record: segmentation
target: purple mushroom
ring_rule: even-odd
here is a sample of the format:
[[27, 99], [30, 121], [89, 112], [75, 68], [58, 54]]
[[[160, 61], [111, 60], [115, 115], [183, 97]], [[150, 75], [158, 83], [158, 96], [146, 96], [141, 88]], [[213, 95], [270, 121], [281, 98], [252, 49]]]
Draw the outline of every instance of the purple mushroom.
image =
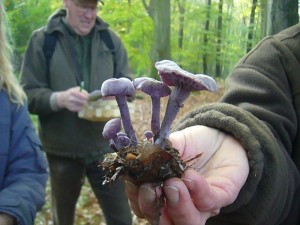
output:
[[144, 132], [144, 135], [147, 140], [148, 141], [152, 143], [153, 142], [153, 138], [154, 136], [152, 131], [148, 130]]
[[123, 147], [127, 147], [131, 145], [131, 140], [125, 133], [121, 132], [120, 131], [117, 135], [117, 139], [119, 144]]
[[147, 77], [139, 77], [141, 78], [136, 78], [133, 82], [133, 84], [137, 90], [139, 90], [149, 95], [150, 95], [152, 103], [152, 112], [151, 125], [151, 129], [155, 138], [157, 137], [160, 127], [160, 98], [170, 95], [171, 91], [171, 90], [167, 85], [160, 81]]
[[120, 118], [116, 118], [109, 120], [105, 125], [103, 129], [103, 130], [102, 134], [104, 138], [110, 142], [110, 147], [116, 151], [120, 150], [120, 146], [121, 147], [118, 141], [118, 135], [117, 135], [119, 131], [120, 131], [122, 127], [121, 123], [121, 119]]
[[125, 132], [132, 141], [132, 143], [135, 147], [138, 144], [136, 135], [132, 125], [130, 114], [126, 99], [127, 96], [133, 96], [135, 92], [135, 89], [131, 81], [127, 78], [121, 77], [123, 78], [111, 78], [107, 80], [104, 81], [101, 87], [101, 92], [102, 96], [115, 96], [120, 112], [122, 120], [123, 126]]
[[155, 66], [157, 69], [162, 81], [169, 86], [174, 86], [170, 95], [167, 105], [164, 118], [163, 119], [158, 137], [155, 142], [155, 144], [160, 144], [163, 148], [166, 140], [169, 136], [171, 126], [176, 116], [180, 109], [183, 105], [183, 103], [188, 97], [192, 91], [199, 91], [203, 90], [212, 91], [212, 92], [217, 90], [217, 85], [213, 78], [206, 75], [202, 74], [195, 75], [180, 68], [177, 64], [172, 61], [168, 60], [161, 60], [163, 61], [156, 62]]

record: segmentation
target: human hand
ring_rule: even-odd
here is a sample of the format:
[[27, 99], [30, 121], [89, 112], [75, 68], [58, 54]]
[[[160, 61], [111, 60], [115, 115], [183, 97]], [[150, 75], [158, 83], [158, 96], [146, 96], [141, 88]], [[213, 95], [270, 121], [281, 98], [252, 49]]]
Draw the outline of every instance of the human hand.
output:
[[0, 225], [13, 225], [17, 224], [16, 221], [16, 219], [12, 216], [4, 213], [0, 213]]
[[65, 91], [57, 92], [56, 100], [57, 102], [57, 106], [60, 108], [65, 108], [73, 112], [78, 112], [87, 104], [89, 97], [87, 91], [79, 89], [81, 88], [79, 87], [74, 87]]
[[[165, 181], [163, 185], [166, 201], [165, 205], [161, 213], [159, 224], [168, 225], [204, 225], [209, 218], [218, 214], [221, 208], [230, 204], [236, 199], [249, 174], [249, 166], [246, 152], [238, 141], [231, 136], [215, 129], [203, 126], [193, 126], [171, 134], [170, 138], [174, 147], [178, 149], [182, 159], [189, 159], [202, 152], [202, 156], [195, 163], [191, 168], [186, 170], [181, 178], [172, 178]], [[138, 187], [133, 184], [126, 181], [126, 192], [130, 202], [133, 211], [138, 217], [145, 218], [151, 221], [155, 213], [154, 208], [156, 194], [152, 184], [145, 184]]]

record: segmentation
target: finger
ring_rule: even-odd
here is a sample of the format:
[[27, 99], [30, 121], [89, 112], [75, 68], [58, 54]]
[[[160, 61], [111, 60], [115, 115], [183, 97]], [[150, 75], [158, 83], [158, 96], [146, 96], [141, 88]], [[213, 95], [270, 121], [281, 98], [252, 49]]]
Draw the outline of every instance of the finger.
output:
[[87, 102], [89, 98], [89, 97], [88, 93], [81, 92], [79, 91], [75, 91], [77, 92], [72, 92], [71, 96], [77, 100], [78, 101], [82, 102], [87, 103]]
[[125, 191], [129, 201], [131, 208], [135, 215], [141, 218], [144, 218], [144, 216], [141, 211], [139, 207], [138, 200], [138, 195], [139, 191], [138, 186], [137, 186], [131, 182], [127, 180], [125, 180]]
[[219, 198], [221, 198], [215, 189], [211, 187], [204, 177], [199, 174], [200, 173], [192, 169], [187, 169], [189, 170], [186, 170], [182, 178], [182, 180], [186, 186], [195, 205], [195, 206], [198, 210], [205, 211], [213, 211], [214, 214], [218, 214], [221, 202]]
[[155, 190], [152, 186], [151, 184], [145, 184], [139, 187], [138, 204], [141, 211], [143, 215], [147, 220], [152, 221], [155, 214], [155, 201], [157, 197]]
[[85, 94], [78, 93], [76, 92], [72, 92], [67, 99], [67, 101], [70, 103], [66, 103], [70, 105], [70, 108], [74, 109], [72, 110], [80, 111], [88, 102], [88, 96], [85, 96]]
[[159, 219], [159, 225], [174, 225], [174, 223], [173, 223], [172, 219], [168, 213], [167, 209], [168, 208], [164, 207], [161, 212], [161, 215]]
[[77, 100], [79, 99], [76, 99], [72, 96], [69, 97], [71, 98], [66, 99], [65, 104], [66, 108], [73, 112], [79, 112], [85, 105], [81, 102]]
[[77, 86], [78, 87], [74, 87], [67, 90], [70, 96], [74, 96], [75, 98], [88, 100], [89, 96], [88, 92], [86, 90], [82, 89], [81, 88]]
[[77, 92], [89, 94], [88, 93], [86, 90], [79, 86], [75, 86], [77, 87], [73, 87], [69, 89], [68, 90], [72, 92]]
[[[168, 180], [164, 183], [164, 191], [166, 198], [166, 202], [167, 214], [172, 220], [173, 224], [178, 225], [191, 225], [195, 224], [204, 225], [206, 221], [210, 214], [209, 212], [201, 212], [196, 208], [187, 188], [181, 179], [177, 178], [173, 178]], [[168, 220], [168, 216], [167, 218], [164, 213], [161, 218], [162, 221]]]

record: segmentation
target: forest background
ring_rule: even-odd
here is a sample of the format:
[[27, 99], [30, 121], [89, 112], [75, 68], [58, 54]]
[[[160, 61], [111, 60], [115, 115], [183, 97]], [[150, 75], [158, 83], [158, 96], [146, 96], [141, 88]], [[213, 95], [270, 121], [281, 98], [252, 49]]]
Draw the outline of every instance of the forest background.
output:
[[[127, 49], [133, 77], [148, 76], [157, 77], [157, 72], [153, 66], [156, 61], [164, 59], [170, 59], [174, 61], [184, 69], [190, 72], [207, 74], [215, 78], [220, 84], [226, 78], [239, 59], [248, 52], [261, 40], [265, 37], [278, 32], [299, 22], [299, 0], [103, 0], [105, 4], [103, 6], [99, 4], [99, 16], [109, 23], [111, 28], [119, 34]], [[4, 2], [9, 19], [14, 49], [14, 63], [16, 76], [18, 76], [24, 54], [32, 31], [45, 25], [47, 20], [52, 13], [63, 6], [63, 0], [0, 0]], [[76, 225], [95, 225], [104, 224], [102, 213], [88, 184], [85, 184], [77, 206]], [[134, 125], [138, 125], [137, 134], [149, 128], [145, 121], [149, 121], [149, 99], [137, 99], [135, 112], [133, 116]], [[198, 104], [203, 104], [216, 101], [221, 95], [223, 90], [222, 84], [220, 90], [215, 94], [207, 93], [199, 95], [192, 95], [181, 111], [181, 115], [190, 110]], [[53, 224], [51, 217], [50, 200], [51, 191], [48, 184], [47, 191], [46, 204], [36, 218], [35, 225], [49, 225]], [[148, 224], [145, 220], [141, 220], [134, 217], [134, 225]], [[37, 117], [33, 117], [35, 124]]]
[[[247, 52], [259, 41], [266, 36], [277, 32], [299, 22], [298, 10], [299, 0], [293, 0], [173, 0], [104, 0], [104, 5], [99, 4], [99, 14], [121, 37], [128, 51], [130, 63], [134, 77], [145, 76], [157, 76], [153, 64], [157, 61], [163, 59], [170, 59], [174, 61], [184, 69], [194, 73], [203, 73], [221, 79], [226, 77], [240, 58]], [[33, 30], [45, 25], [48, 18], [54, 11], [63, 6], [63, 0], [3, 0], [9, 16], [15, 50], [15, 61], [16, 73], [18, 73], [28, 41]]]

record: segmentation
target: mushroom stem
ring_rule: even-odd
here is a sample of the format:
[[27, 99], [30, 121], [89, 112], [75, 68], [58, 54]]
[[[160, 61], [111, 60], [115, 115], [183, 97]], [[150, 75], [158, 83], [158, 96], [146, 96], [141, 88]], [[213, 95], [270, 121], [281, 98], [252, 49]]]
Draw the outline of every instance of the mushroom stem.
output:
[[138, 90], [140, 90], [152, 97], [151, 98], [152, 110], [151, 115], [152, 113], [151, 124], [151, 129], [154, 136], [154, 140], [156, 138], [160, 129], [160, 98], [163, 97], [170, 95], [171, 91], [171, 90], [167, 85], [160, 81], [156, 80], [152, 78], [144, 77], [139, 77], [141, 78], [136, 78], [133, 82], [134, 87]]
[[118, 104], [122, 121], [124, 130], [128, 137], [132, 140], [133, 146], [137, 146], [138, 143], [136, 135], [132, 125], [131, 118], [129, 111], [128, 104], [127, 106], [126, 96], [116, 96], [116, 100]]
[[116, 152], [118, 152], [120, 149], [120, 145], [119, 147], [115, 139], [111, 138], [113, 139], [109, 139], [109, 147], [115, 151]]
[[166, 144], [166, 139], [168, 139], [170, 134], [171, 126], [175, 119], [179, 111], [183, 106], [183, 102], [187, 99], [190, 94], [190, 92], [192, 91], [184, 89], [179, 86], [173, 89], [168, 100], [168, 101], [165, 113], [157, 139], [155, 140], [155, 144], [157, 144], [161, 146], [161, 148], [164, 148]]
[[169, 60], [161, 60], [163, 61], [156, 62], [154, 66], [158, 69], [158, 73], [160, 76], [162, 81], [169, 86], [174, 86], [174, 88], [171, 92], [170, 98], [169, 98], [164, 117], [162, 122], [160, 131], [158, 137], [155, 141], [155, 144], [159, 144], [161, 148], [165, 148], [169, 137], [170, 131], [171, 126], [180, 108], [183, 107], [183, 103], [188, 97], [191, 91], [202, 91], [200, 90], [216, 91], [217, 87], [216, 83], [212, 78], [208, 76], [203, 74], [199, 74], [195, 75], [191, 73], [181, 69], [177, 64]]
[[156, 97], [151, 97], [152, 103], [152, 110], [151, 125], [151, 129], [153, 133], [154, 139], [156, 139], [159, 131], [160, 129], [160, 98]]

